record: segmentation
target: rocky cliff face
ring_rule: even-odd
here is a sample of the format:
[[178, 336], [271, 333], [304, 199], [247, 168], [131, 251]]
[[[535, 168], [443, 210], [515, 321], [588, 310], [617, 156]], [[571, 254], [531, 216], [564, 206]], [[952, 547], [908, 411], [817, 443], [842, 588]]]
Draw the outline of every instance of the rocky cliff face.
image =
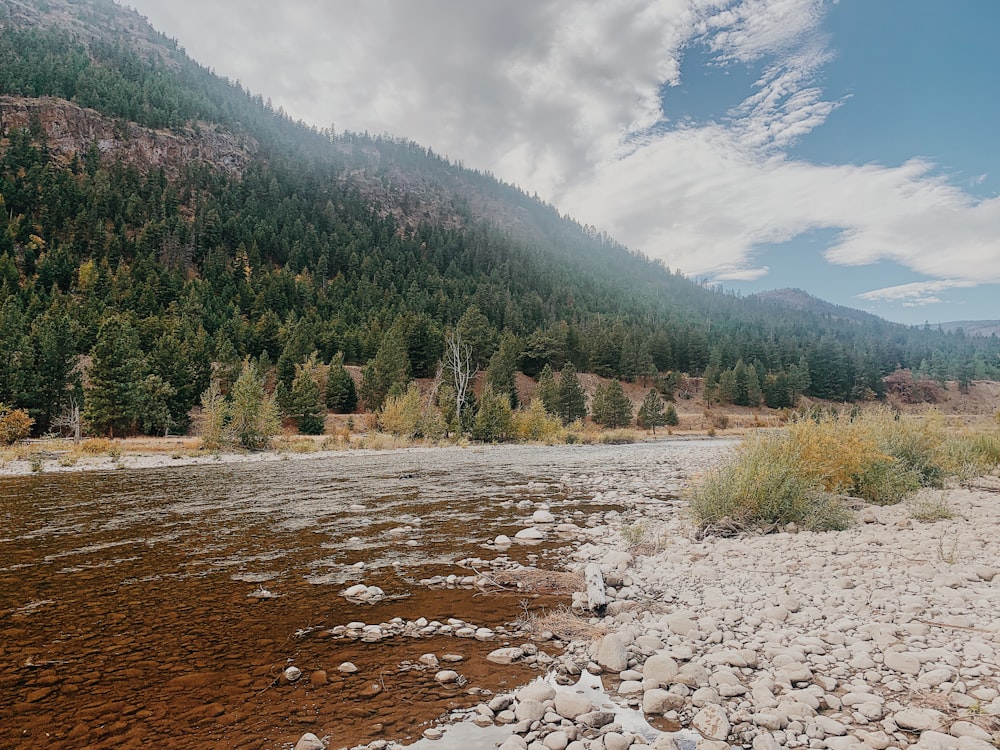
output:
[[17, 97], [0, 97], [0, 133], [5, 139], [11, 130], [39, 125], [46, 135], [48, 148], [58, 158], [70, 159], [74, 156], [82, 157], [94, 144], [98, 148], [103, 163], [122, 162], [136, 165], [140, 169], [163, 169], [170, 177], [175, 176], [189, 163], [207, 163], [234, 175], [242, 174], [259, 148], [257, 143], [251, 136], [228, 133], [213, 125], [202, 124], [179, 131], [155, 130], [107, 117], [93, 110], [80, 107], [66, 100], [51, 98], [30, 99]]

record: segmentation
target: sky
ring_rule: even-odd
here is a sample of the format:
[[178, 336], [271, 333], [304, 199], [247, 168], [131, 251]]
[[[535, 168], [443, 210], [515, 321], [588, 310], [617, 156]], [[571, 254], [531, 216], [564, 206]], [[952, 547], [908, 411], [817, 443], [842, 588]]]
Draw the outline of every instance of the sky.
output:
[[407, 137], [469, 167], [489, 171], [687, 276], [746, 294], [794, 286], [833, 302], [912, 324], [1000, 318], [1000, 98], [996, 91], [1000, 50], [993, 37], [1000, 26], [1000, 4], [994, 0], [482, 0], [126, 0], [159, 30], [176, 39], [195, 60], [270, 100], [310, 125]]

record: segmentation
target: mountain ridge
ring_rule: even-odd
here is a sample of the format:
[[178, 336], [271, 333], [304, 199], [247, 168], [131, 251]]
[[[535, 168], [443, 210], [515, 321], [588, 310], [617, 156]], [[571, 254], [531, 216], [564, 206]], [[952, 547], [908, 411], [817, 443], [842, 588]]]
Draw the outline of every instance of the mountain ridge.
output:
[[[745, 373], [783, 390], [838, 400], [879, 395], [883, 376], [902, 366], [945, 376], [1000, 374], [1000, 346], [991, 340], [913, 329], [835, 306], [791, 311], [765, 298], [744, 298], [697, 284], [486, 173], [468, 170], [405, 138], [318, 130], [292, 120], [258, 96], [200, 66], [137, 15], [107, 0], [0, 0], [0, 187], [6, 222], [0, 228], [0, 402], [28, 407], [41, 429], [51, 423], [55, 410], [80, 394], [79, 366], [115, 336], [141, 382], [130, 385], [180, 428], [211, 377], [225, 378], [245, 359], [273, 369], [286, 389], [311, 356], [373, 368], [402, 346], [401, 378], [432, 375], [449, 332], [460, 331], [484, 368], [500, 353], [529, 375], [568, 363], [602, 376], [632, 379], [674, 373]], [[123, 423], [127, 430], [155, 429], [140, 418], [145, 405]]]

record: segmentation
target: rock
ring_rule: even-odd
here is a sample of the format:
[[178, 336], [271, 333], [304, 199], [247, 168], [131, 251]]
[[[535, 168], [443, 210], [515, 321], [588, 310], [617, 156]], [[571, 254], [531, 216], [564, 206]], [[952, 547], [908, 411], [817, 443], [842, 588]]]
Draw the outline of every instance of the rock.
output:
[[820, 715], [815, 718], [815, 723], [823, 732], [826, 736], [843, 736], [847, 734], [847, 727], [843, 724], [830, 717]]
[[436, 669], [439, 665], [439, 660], [435, 654], [431, 653], [427, 653], [420, 656], [418, 660], [419, 663], [428, 667]]
[[310, 683], [319, 686], [328, 684], [328, 673], [324, 670], [315, 670], [310, 676]]
[[538, 529], [531, 527], [517, 532], [515, 535], [515, 539], [526, 541], [537, 541], [545, 539], [545, 533]]
[[363, 584], [357, 584], [348, 588], [342, 592], [342, 596], [350, 598], [359, 598], [367, 593], [367, 586]]
[[536, 510], [532, 515], [532, 523], [550, 524], [555, 522], [555, 518], [552, 513], [547, 510]]
[[945, 713], [933, 709], [913, 707], [901, 710], [892, 715], [892, 719], [900, 728], [913, 730], [922, 732], [930, 730], [937, 730], [947, 725]]
[[644, 679], [654, 682], [660, 685], [666, 685], [670, 683], [678, 673], [679, 669], [677, 663], [674, 659], [666, 655], [660, 654], [649, 657], [643, 666], [643, 673]]
[[917, 743], [910, 746], [918, 750], [958, 750], [960, 740], [947, 734], [931, 730], [922, 733]]
[[513, 542], [507, 535], [502, 534], [495, 537], [494, 541], [494, 545], [498, 547], [507, 547], [511, 546]]
[[595, 710], [580, 715], [575, 719], [579, 724], [593, 728], [600, 728], [615, 721], [615, 715], [612, 711]]
[[528, 700], [529, 699], [543, 702], [553, 699], [556, 693], [552, 685], [542, 680], [538, 680], [525, 686], [518, 691], [516, 696], [518, 701]]
[[301, 677], [302, 673], [298, 667], [294, 666], [289, 666], [283, 671], [282, 675], [287, 682], [292, 683], [297, 681]]
[[517, 735], [512, 735], [500, 745], [498, 750], [527, 750], [528, 744], [525, 739]]
[[344, 662], [338, 666], [338, 671], [343, 674], [353, 674], [358, 672], [359, 668], [351, 662]]
[[493, 663], [505, 665], [511, 664], [525, 656], [523, 649], [516, 647], [505, 647], [494, 650], [487, 655], [487, 660]]
[[628, 668], [628, 659], [627, 646], [630, 639], [623, 632], [614, 632], [603, 637], [597, 652], [596, 661], [605, 670], [618, 673]]
[[675, 612], [665, 616], [664, 621], [672, 632], [681, 636], [686, 636], [697, 629], [697, 623], [685, 612]]
[[423, 737], [429, 740], [437, 740], [441, 739], [444, 735], [444, 730], [438, 727], [430, 727], [423, 731]]
[[539, 720], [545, 715], [545, 708], [541, 701], [529, 698], [518, 702], [515, 708], [515, 716], [518, 721], [526, 721], [531, 722]]
[[565, 750], [569, 743], [569, 738], [566, 732], [559, 730], [552, 732], [545, 737], [542, 743], [547, 750]]
[[921, 664], [919, 657], [915, 654], [907, 652], [889, 651], [884, 654], [884, 663], [886, 667], [894, 671], [911, 675], [917, 675], [920, 671]]
[[958, 739], [958, 750], [996, 750], [996, 746], [990, 742], [977, 737], [967, 736], [963, 736]]
[[660, 688], [655, 688], [644, 691], [642, 703], [642, 709], [645, 714], [654, 715], [660, 715], [672, 710], [680, 710], [684, 705], [684, 697]]
[[325, 746], [321, 740], [314, 733], [307, 733], [302, 735], [294, 746], [294, 750], [325, 750]]
[[731, 730], [731, 725], [723, 708], [716, 704], [709, 704], [702, 708], [691, 720], [691, 726], [705, 737], [709, 739], [720, 740], [726, 740]]
[[453, 670], [441, 670], [435, 674], [435, 679], [442, 684], [447, 684], [456, 682], [459, 678], [459, 674]]
[[949, 733], [956, 737], [972, 737], [987, 741], [991, 739], [991, 734], [981, 727], [971, 722], [959, 720], [953, 723], [950, 728]]
[[585, 695], [574, 692], [565, 692], [559, 691], [554, 698], [555, 711], [561, 716], [570, 720], [575, 720], [581, 715], [589, 712], [593, 710], [593, 704], [590, 698]]
[[632, 745], [631, 741], [621, 734], [617, 732], [608, 732], [603, 735], [604, 745], [606, 750], [627, 750]]

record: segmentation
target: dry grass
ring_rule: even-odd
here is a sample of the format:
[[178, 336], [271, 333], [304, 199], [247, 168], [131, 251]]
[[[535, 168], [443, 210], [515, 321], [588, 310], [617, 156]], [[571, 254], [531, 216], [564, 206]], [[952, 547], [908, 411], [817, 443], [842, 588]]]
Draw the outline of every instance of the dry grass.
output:
[[527, 593], [553, 595], [568, 595], [584, 589], [584, 579], [582, 573], [576, 573], [561, 571], [550, 571], [533, 568], [514, 568], [516, 569], [498, 571], [484, 576], [492, 586], [494, 591], [517, 591]]
[[557, 638], [564, 641], [596, 641], [609, 633], [609, 629], [601, 624], [593, 624], [588, 620], [574, 613], [568, 608], [563, 605], [554, 610], [550, 610], [536, 617], [534, 623], [534, 632], [550, 632]]

